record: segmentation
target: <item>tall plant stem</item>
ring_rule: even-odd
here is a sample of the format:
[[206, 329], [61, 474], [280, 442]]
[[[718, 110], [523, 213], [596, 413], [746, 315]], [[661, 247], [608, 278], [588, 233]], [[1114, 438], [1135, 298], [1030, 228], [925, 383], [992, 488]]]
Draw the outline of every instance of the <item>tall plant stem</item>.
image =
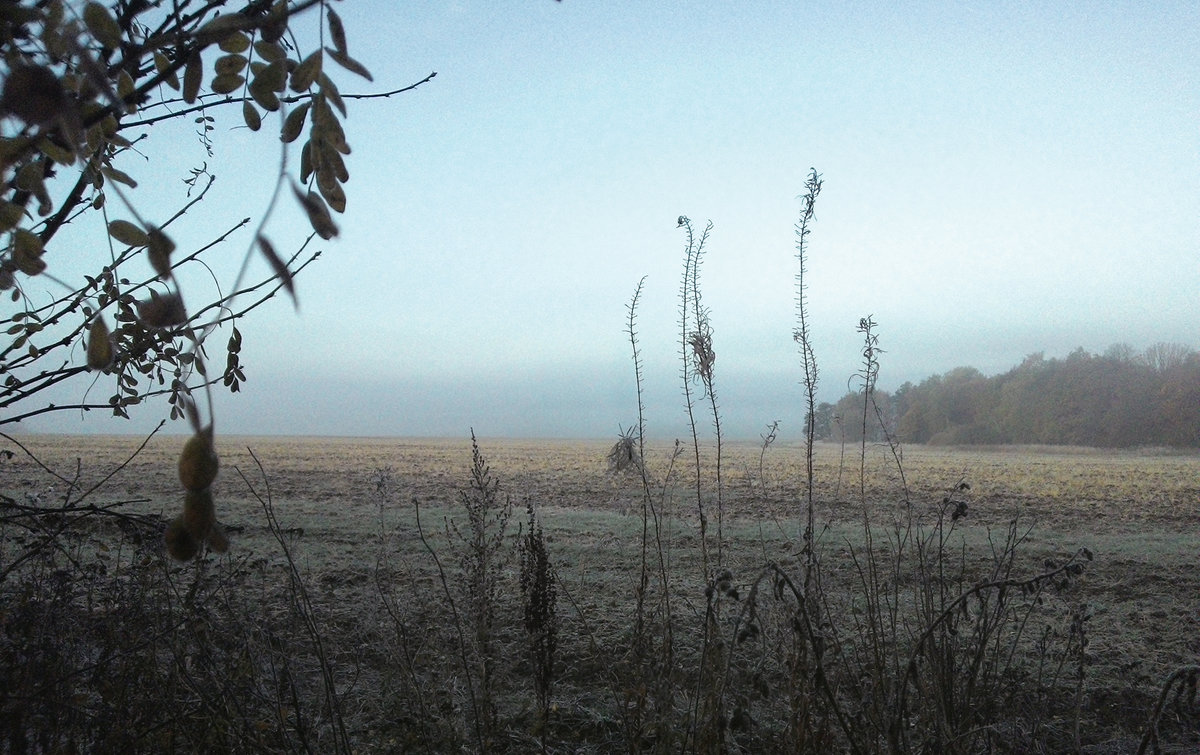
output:
[[814, 526], [814, 454], [816, 407], [816, 393], [818, 382], [818, 370], [812, 345], [807, 297], [807, 240], [814, 217], [815, 203], [823, 184], [820, 174], [813, 167], [805, 184], [806, 193], [802, 199], [801, 216], [795, 227], [797, 271], [795, 278], [795, 302], [797, 317], [797, 326], [793, 332], [793, 337], [800, 349], [802, 361], [807, 418], [805, 430], [806, 516], [803, 538], [806, 563], [811, 566], [814, 558], [813, 546]]
[[692, 300], [695, 291], [696, 269], [699, 263], [698, 250], [704, 246], [712, 226], [711, 221], [697, 241], [690, 218], [680, 216], [679, 225], [684, 228], [687, 235], [683, 276], [680, 294], [681, 362], [681, 375], [693, 449], [695, 493], [700, 529], [700, 538], [703, 574], [707, 581], [709, 570], [709, 559], [707, 537], [707, 516], [703, 498], [701, 459], [699, 432], [695, 415], [695, 399], [692, 384], [696, 376], [692, 366], [691, 339], [695, 325], [689, 326], [692, 322]]

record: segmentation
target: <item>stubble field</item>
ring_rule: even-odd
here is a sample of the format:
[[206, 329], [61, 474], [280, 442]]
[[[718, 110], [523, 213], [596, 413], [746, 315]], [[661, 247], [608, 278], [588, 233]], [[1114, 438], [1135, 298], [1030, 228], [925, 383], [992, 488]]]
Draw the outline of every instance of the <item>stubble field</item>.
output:
[[[137, 751], [199, 743], [244, 749], [351, 749], [355, 751], [530, 750], [603, 752], [626, 748], [668, 749], [662, 731], [630, 735], [630, 719], [663, 702], [613, 670], [627, 661], [640, 576], [644, 502], [661, 518], [650, 561], [667, 579], [676, 623], [674, 664], [698, 667], [706, 603], [697, 500], [705, 505], [712, 583], [720, 508], [720, 561], [744, 596], [768, 563], [795, 574], [800, 567], [805, 494], [802, 447], [726, 444], [718, 506], [713, 449], [703, 448], [699, 499], [691, 449], [674, 458], [670, 445], [647, 448], [650, 497], [636, 472], [610, 473], [604, 460], [611, 442], [480, 440], [478, 444], [513, 511], [493, 568], [497, 576], [487, 669], [470, 634], [462, 579], [465, 515], [462, 499], [471, 482], [471, 439], [223, 438], [219, 439], [222, 468], [215, 487], [218, 516], [232, 535], [230, 552], [183, 566], [169, 560], [154, 535], [129, 538], [104, 515], [86, 516], [77, 542], [45, 556], [47, 572], [101, 562], [106, 578], [162, 584], [185, 614], [202, 594], [228, 614], [211, 629], [232, 635], [222, 652], [250, 663], [245, 681], [211, 695], [248, 695], [219, 726], [208, 693], [177, 681], [185, 672], [161, 672], [196, 709], [186, 716], [146, 722], [132, 744]], [[1011, 525], [1019, 538], [1013, 573], [1032, 577], [1085, 548], [1094, 557], [1070, 583], [1045, 596], [1049, 608], [1032, 620], [1047, 637], [1087, 636], [1043, 665], [1060, 669], [1063, 704], [1034, 730], [1014, 733], [995, 723], [994, 741], [1065, 743], [1092, 753], [1136, 750], [1164, 679], [1177, 668], [1200, 662], [1200, 456], [1165, 452], [1104, 452], [1087, 449], [904, 449], [899, 465], [887, 447], [818, 446], [814, 463], [816, 543], [827, 583], [853, 607], [861, 588], [865, 521], [878, 543], [896, 542], [904, 521], [926, 533], [942, 521], [961, 587], [984, 580]], [[140, 438], [24, 436], [0, 469], [0, 491], [22, 507], [52, 507], [109, 477], [85, 502], [168, 521], [182, 506], [174, 463], [183, 439], [157, 435], [137, 454]], [[557, 581], [558, 638], [549, 716], [541, 723], [523, 639], [516, 539], [528, 503], [536, 507]], [[774, 729], [767, 693], [738, 695], [731, 675], [728, 707], [755, 711], [756, 729], [738, 734], [736, 712], [717, 749], [757, 751], [795, 746]], [[9, 570], [35, 533], [11, 510], [4, 518], [5, 621], [12, 623], [21, 590], [42, 577]], [[1161, 716], [1163, 750], [1188, 751], [1200, 742], [1194, 699]], [[158, 661], [193, 669], [204, 638], [173, 643], [166, 628], [157, 640]], [[703, 691], [684, 681], [671, 699], [676, 714], [699, 732]], [[291, 691], [282, 690], [277, 657], [256, 642], [287, 636]], [[81, 717], [118, 715], [119, 701], [84, 691]], [[707, 741], [698, 734], [669, 746], [702, 751]], [[5, 655], [20, 656], [20, 635], [9, 631]], [[948, 528], [945, 499], [966, 512]], [[23, 727], [53, 726], [46, 718], [25, 718]], [[480, 714], [487, 687], [493, 713]], [[279, 523], [273, 535], [263, 500]]]

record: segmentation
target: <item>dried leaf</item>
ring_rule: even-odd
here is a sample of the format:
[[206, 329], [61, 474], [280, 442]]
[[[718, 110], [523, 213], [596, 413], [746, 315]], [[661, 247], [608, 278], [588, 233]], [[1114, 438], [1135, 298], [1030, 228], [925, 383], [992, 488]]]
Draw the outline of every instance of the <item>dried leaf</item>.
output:
[[271, 112], [277, 111], [280, 107], [280, 100], [274, 91], [267, 87], [260, 85], [258, 80], [256, 79], [249, 84], [248, 90], [255, 103], [265, 110]]
[[327, 13], [328, 25], [331, 38], [337, 51], [344, 55], [347, 54], [347, 42], [343, 24], [340, 18], [334, 11], [332, 7], [327, 7]]
[[261, 118], [258, 112], [254, 106], [250, 101], [243, 101], [243, 117], [248, 127], [251, 131], [258, 131], [261, 127]]
[[284, 124], [281, 131], [281, 140], [285, 143], [290, 143], [297, 139], [302, 131], [306, 117], [310, 109], [310, 102], [305, 102], [290, 112], [285, 120]]
[[336, 115], [325, 98], [321, 97], [317, 99], [313, 112], [314, 135], [319, 137], [336, 149], [348, 154], [349, 150], [345, 142], [345, 133]]
[[146, 232], [136, 225], [128, 221], [122, 220], [114, 220], [109, 223], [108, 234], [118, 241], [129, 246], [136, 247], [146, 246], [150, 244], [150, 238]]
[[184, 408], [189, 422], [195, 433], [201, 433], [201, 428], [199, 410], [195, 402], [188, 393], [183, 396]]
[[305, 142], [301, 150], [300, 161], [300, 178], [303, 183], [307, 183], [309, 177], [313, 171], [313, 162], [312, 157], [313, 153], [312, 142], [310, 140]]
[[210, 85], [210, 89], [217, 94], [229, 94], [237, 90], [245, 83], [245, 79], [241, 75], [233, 74], [215, 76]]
[[283, 47], [276, 43], [261, 40], [254, 43], [254, 49], [257, 55], [263, 60], [269, 62], [281, 62], [287, 60], [287, 54]]
[[59, 165], [69, 166], [74, 164], [76, 160], [76, 155], [71, 149], [60, 144], [47, 137], [42, 137], [38, 143], [38, 147], [41, 152]]
[[89, 2], [85, 8], [83, 14], [84, 23], [95, 39], [108, 49], [115, 49], [119, 47], [121, 42], [121, 30], [115, 19], [111, 16], [107, 8], [99, 2]]
[[165, 281], [172, 277], [171, 256], [176, 247], [173, 241], [159, 229], [152, 226], [148, 232], [148, 256], [153, 268], [160, 278]]
[[315, 232], [323, 239], [328, 240], [338, 235], [339, 231], [332, 219], [324, 202], [319, 195], [312, 192], [302, 193], [298, 186], [293, 186], [294, 193], [304, 209]]
[[317, 174], [317, 185], [321, 194], [328, 203], [330, 208], [339, 213], [344, 213], [347, 199], [344, 191], [331, 169], [326, 165]]
[[53, 207], [49, 194], [46, 188], [44, 179], [47, 169], [47, 162], [40, 159], [24, 164], [18, 172], [15, 180], [17, 187], [32, 194], [37, 198], [39, 203], [38, 212], [43, 216], [49, 214]]
[[369, 81], [373, 81], [373, 77], [365, 66], [342, 52], [333, 49], [325, 48], [332, 58], [341, 66], [347, 70], [360, 76]]
[[12, 244], [13, 252], [17, 254], [24, 254], [28, 255], [39, 256], [44, 252], [44, 248], [42, 240], [38, 235], [26, 229], [19, 228], [14, 231]]
[[110, 166], [105, 166], [101, 168], [101, 173], [109, 179], [133, 188], [137, 188], [137, 182], [124, 172]]
[[244, 31], [238, 31], [224, 38], [219, 44], [219, 48], [223, 51], [229, 53], [244, 53], [250, 46], [250, 38]]
[[[19, 271], [29, 276], [38, 275], [46, 269], [47, 265], [41, 258], [44, 250], [41, 238], [27, 229], [17, 228], [13, 233], [11, 252], [11, 260], [16, 266]], [[14, 344], [13, 348], [20, 348]]]
[[24, 216], [24, 211], [19, 205], [6, 201], [0, 200], [0, 232], [7, 231], [17, 226]]
[[324, 97], [336, 107], [343, 117], [347, 117], [347, 111], [338, 89], [332, 80], [323, 72], [319, 78], [320, 93]]
[[348, 181], [349, 175], [341, 155], [337, 150], [328, 150], [323, 154], [322, 159], [324, 168], [332, 171], [337, 178], [339, 182], [344, 183]]
[[247, 61], [245, 56], [238, 54], [223, 55], [214, 62], [214, 72], [219, 76], [223, 76], [239, 74], [246, 67]]
[[290, 86], [293, 91], [298, 93], [307, 91], [312, 85], [321, 72], [323, 60], [322, 50], [318, 49], [312, 53], [291, 72]]
[[97, 316], [90, 327], [87, 345], [87, 366], [93, 370], [104, 370], [112, 364], [115, 353], [109, 329], [102, 317]]
[[136, 102], [132, 99], [135, 92], [135, 85], [132, 76], [123, 68], [118, 75], [117, 84], [117, 93], [130, 112], [136, 112]]
[[161, 75], [165, 75], [164, 81], [169, 88], [178, 91], [180, 88], [180, 81], [175, 72], [171, 68], [170, 60], [161, 52], [156, 50], [154, 53], [154, 60], [156, 72]]
[[264, 87], [276, 93], [281, 93], [286, 89], [287, 79], [287, 67], [285, 61], [277, 60], [268, 64], [254, 74], [254, 83]]
[[267, 42], [277, 42], [284, 34], [288, 28], [289, 13], [287, 0], [277, 0], [268, 15], [266, 21], [259, 27], [262, 39]]
[[197, 44], [201, 47], [205, 47], [215, 42], [222, 42], [231, 36], [241, 32], [242, 28], [250, 24], [248, 19], [240, 13], [229, 13], [214, 18], [197, 30], [196, 35]]
[[42, 161], [35, 161], [24, 164], [17, 173], [16, 178], [17, 187], [22, 190], [29, 192], [35, 191], [36, 189], [44, 184], [44, 176], [45, 168]]
[[[270, 265], [274, 274], [281, 282], [292, 299], [294, 304], [298, 306], [292, 273], [276, 252], [273, 246], [265, 237], [260, 235], [257, 239], [260, 249]], [[240, 348], [240, 333], [238, 344]]]
[[192, 52], [185, 66], [182, 95], [186, 104], [193, 104], [197, 99], [202, 80], [204, 67], [201, 52], [197, 49]]

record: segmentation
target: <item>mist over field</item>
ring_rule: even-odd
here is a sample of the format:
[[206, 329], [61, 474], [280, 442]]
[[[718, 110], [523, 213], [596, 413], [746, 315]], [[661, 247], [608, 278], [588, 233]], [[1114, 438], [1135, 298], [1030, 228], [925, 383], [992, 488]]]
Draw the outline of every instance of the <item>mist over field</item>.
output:
[[[218, 404], [217, 420], [222, 432], [239, 435], [466, 438], [472, 430], [482, 437], [590, 439], [610, 438], [637, 423], [636, 393], [631, 359], [597, 362], [582, 355], [579, 364], [549, 368], [530, 365], [514, 370], [483, 366], [474, 373], [433, 377], [410, 376], [392, 379], [344, 370], [299, 381], [269, 365], [251, 365], [244, 390]], [[731, 440], [758, 440], [772, 422], [779, 421], [780, 442], [797, 442], [803, 439], [804, 408], [798, 356], [780, 349], [777, 369], [746, 369], [735, 362], [744, 352], [736, 342], [725, 348], [717, 334], [716, 384], [724, 435]], [[663, 442], [689, 435], [677, 358], [669, 343], [660, 355], [643, 353], [647, 436]], [[145, 433], [156, 426], [163, 413], [153, 401], [132, 411], [130, 422], [106, 421], [101, 412], [59, 414], [22, 422], [20, 432]], [[1132, 394], [1133, 385], [1097, 376], [1059, 387], [1072, 396], [1056, 421], [1078, 420], [1099, 402], [1129, 405], [1129, 412], [1144, 412], [1128, 421], [1147, 424], [1150, 416], [1147, 399]], [[910, 358], [890, 350], [885, 339], [878, 389], [884, 397], [928, 382], [940, 382], [943, 374], [924, 371], [921, 365], [936, 362], [936, 353]], [[835, 407], [861, 388], [852, 352], [832, 351], [838, 362], [828, 367], [819, 352], [819, 403]], [[957, 365], [953, 372], [977, 379], [996, 377], [1017, 369], [1025, 361], [990, 353], [981, 365]], [[1127, 444], [1192, 445], [1197, 442], [1138, 437]], [[1081, 351], [1043, 354], [1045, 363], [1056, 364]], [[893, 433], [905, 410], [897, 404], [890, 418]], [[183, 423], [167, 423], [165, 433], [189, 433]], [[1123, 445], [1127, 443], [1083, 439], [1076, 444]], [[930, 434], [908, 437], [902, 431], [900, 439], [925, 443]], [[1186, 389], [1194, 392], [1194, 369], [1187, 372]], [[1141, 349], [1129, 345], [1130, 359], [1141, 359]], [[1097, 358], [1117, 347], [1110, 345], [1090, 355]], [[1182, 423], [1190, 414], [1185, 410], [1173, 410]], [[984, 420], [957, 418], [961, 425]], [[1173, 344], [1185, 352], [1192, 351], [1183, 344]]]

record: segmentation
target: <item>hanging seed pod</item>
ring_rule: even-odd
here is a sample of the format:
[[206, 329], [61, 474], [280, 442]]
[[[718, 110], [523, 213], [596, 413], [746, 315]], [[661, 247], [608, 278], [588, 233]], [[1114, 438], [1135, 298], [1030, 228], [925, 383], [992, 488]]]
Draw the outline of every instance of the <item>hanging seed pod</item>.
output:
[[189, 491], [185, 499], [182, 520], [184, 528], [193, 538], [202, 543], [208, 540], [211, 532], [216, 522], [214, 501], [210, 489], [205, 489], [201, 491]]
[[167, 550], [171, 557], [181, 561], [188, 561], [195, 557], [199, 551], [201, 543], [189, 533], [184, 524], [182, 516], [177, 516], [167, 526], [164, 537]]
[[195, 49], [190, 55], [185, 66], [182, 93], [185, 103], [190, 104], [194, 103], [198, 96], [204, 71], [203, 60], [199, 49]]
[[204, 491], [209, 488], [217, 476], [219, 465], [219, 460], [213, 445], [213, 430], [211, 425], [192, 436], [185, 444], [178, 463], [180, 481], [185, 489], [192, 492]]
[[114, 350], [109, 330], [102, 317], [97, 316], [90, 327], [87, 345], [87, 366], [93, 370], [104, 370], [112, 364], [114, 357]]
[[227, 552], [229, 548], [229, 540], [220, 523], [214, 521], [208, 536], [208, 545], [212, 551], [223, 554]]

